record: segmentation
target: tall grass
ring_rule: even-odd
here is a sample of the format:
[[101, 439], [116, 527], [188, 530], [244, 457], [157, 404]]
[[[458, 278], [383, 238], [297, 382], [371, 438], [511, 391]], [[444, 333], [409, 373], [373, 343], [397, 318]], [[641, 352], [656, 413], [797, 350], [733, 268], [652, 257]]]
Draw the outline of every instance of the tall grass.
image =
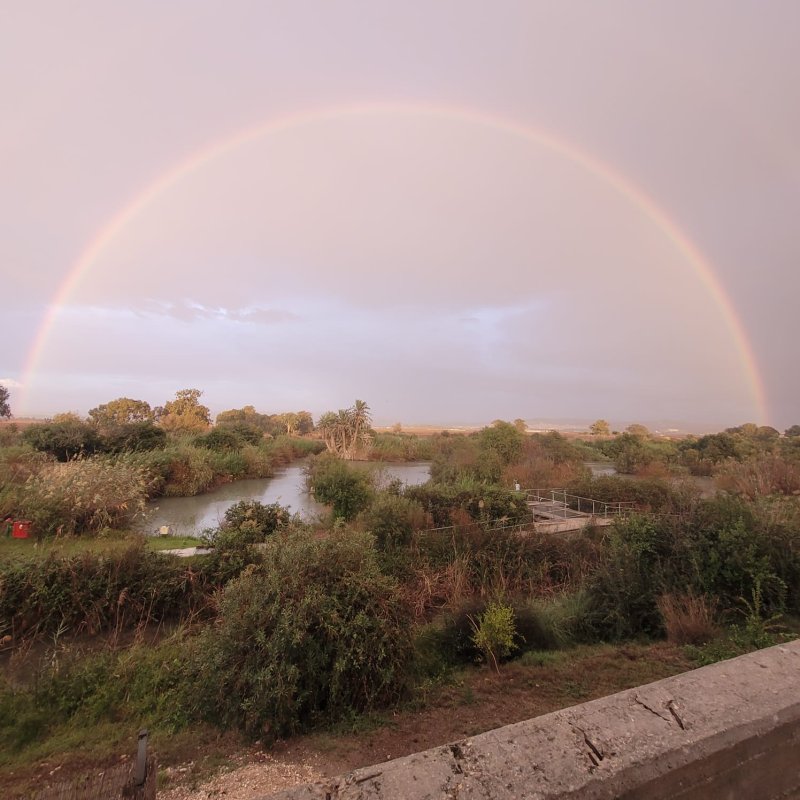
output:
[[598, 547], [587, 538], [562, 539], [532, 532], [524, 536], [503, 532], [487, 532], [471, 529], [444, 533], [435, 532], [415, 535], [410, 562], [412, 566], [404, 587], [417, 620], [429, 618], [439, 611], [453, 608], [473, 598], [484, 600], [500, 596], [549, 597], [579, 588], [599, 560]]
[[104, 528], [121, 527], [129, 524], [143, 514], [150, 485], [150, 480], [144, 469], [118, 459], [105, 456], [59, 463], [48, 463], [28, 478], [17, 494], [17, 515], [32, 520], [37, 531], [44, 534], [50, 533], [68, 535], [78, 532], [96, 532]]
[[73, 635], [134, 627], [143, 621], [154, 622], [177, 618], [207, 602], [209, 591], [204, 580], [184, 563], [148, 551], [141, 542], [123, 550], [104, 554], [85, 553], [69, 557], [50, 556], [36, 560], [15, 560], [0, 566], [0, 618], [6, 621], [15, 644], [27, 636], [52, 632], [63, 627]]
[[800, 494], [800, 464], [789, 461], [778, 455], [766, 454], [743, 462], [732, 460], [726, 461], [717, 471], [717, 483], [721, 488], [748, 498], [752, 500], [772, 494], [795, 495]]

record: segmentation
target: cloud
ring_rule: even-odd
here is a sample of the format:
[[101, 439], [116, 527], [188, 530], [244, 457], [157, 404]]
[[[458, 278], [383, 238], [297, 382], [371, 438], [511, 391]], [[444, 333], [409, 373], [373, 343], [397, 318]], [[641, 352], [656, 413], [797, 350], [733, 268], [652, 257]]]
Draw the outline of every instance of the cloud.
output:
[[8, 388], [22, 388], [23, 384], [20, 382], [12, 378], [2, 377], [4, 378], [0, 378], [0, 384]]
[[145, 308], [137, 313], [146, 316], [161, 316], [168, 317], [189, 323], [201, 320], [225, 321], [266, 325], [273, 325], [300, 319], [300, 315], [285, 309], [267, 308], [258, 306], [241, 308], [213, 307], [190, 300], [174, 302], [151, 300], [146, 301]]

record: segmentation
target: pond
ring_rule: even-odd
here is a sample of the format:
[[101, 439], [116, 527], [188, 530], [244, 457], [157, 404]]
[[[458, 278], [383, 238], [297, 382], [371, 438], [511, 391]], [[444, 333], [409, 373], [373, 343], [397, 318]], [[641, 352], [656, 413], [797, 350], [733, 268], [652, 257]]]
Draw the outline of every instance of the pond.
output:
[[[204, 529], [216, 527], [224, 517], [226, 509], [241, 500], [257, 500], [266, 504], [276, 502], [289, 507], [292, 513], [298, 513], [308, 520], [325, 511], [325, 507], [317, 503], [305, 488], [305, 462], [301, 461], [278, 471], [273, 478], [242, 480], [226, 484], [209, 493], [190, 497], [160, 498], [149, 504], [147, 517], [139, 527], [146, 534], [156, 534], [163, 525], [169, 526], [171, 534], [177, 536], [199, 535]], [[417, 485], [427, 482], [430, 474], [430, 464], [426, 462], [396, 463], [372, 462], [355, 462], [352, 466], [374, 473], [379, 484], [395, 478], [407, 485]]]

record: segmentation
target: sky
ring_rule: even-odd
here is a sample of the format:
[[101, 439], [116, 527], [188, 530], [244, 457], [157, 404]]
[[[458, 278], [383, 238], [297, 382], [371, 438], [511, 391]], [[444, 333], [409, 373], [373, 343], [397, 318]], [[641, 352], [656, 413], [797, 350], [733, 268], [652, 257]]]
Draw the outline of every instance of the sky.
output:
[[213, 413], [250, 404], [265, 413], [306, 409], [316, 415], [366, 399], [377, 423], [484, 424], [496, 419], [650, 422], [717, 429], [749, 420], [782, 428], [800, 422], [799, 317], [800, 101], [800, 5], [792, 0], [686, 0], [369, 2], [142, 0], [136, 3], [42, 2], [5, 3], [0, 39], [0, 300], [0, 376], [16, 416], [82, 412], [122, 395], [161, 405], [181, 388], [198, 387]]

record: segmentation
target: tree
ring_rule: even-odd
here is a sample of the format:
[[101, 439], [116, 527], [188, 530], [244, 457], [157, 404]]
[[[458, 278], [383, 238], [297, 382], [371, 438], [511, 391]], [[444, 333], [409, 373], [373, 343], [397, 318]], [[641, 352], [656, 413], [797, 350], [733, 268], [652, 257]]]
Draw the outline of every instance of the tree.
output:
[[653, 457], [642, 437], [629, 432], [625, 432], [611, 442], [611, 451], [617, 471], [623, 474], [633, 474], [637, 469], [650, 463]]
[[313, 432], [314, 428], [313, 415], [307, 411], [299, 411], [297, 414], [296, 433], [303, 435]]
[[780, 438], [780, 434], [778, 430], [771, 426], [759, 426], [755, 436], [758, 441], [766, 443], [772, 442]]
[[82, 421], [75, 415], [56, 415], [61, 421], [32, 425], [23, 432], [23, 440], [31, 445], [34, 449], [51, 454], [59, 461], [66, 462], [74, 458], [92, 454], [98, 449], [99, 443], [98, 435], [94, 427]]
[[785, 437], [800, 437], [800, 425], [793, 425], [786, 429], [784, 433]]
[[275, 416], [257, 412], [251, 404], [239, 409], [233, 409], [220, 412], [216, 418], [216, 426], [246, 426], [250, 428], [256, 428], [263, 433], [276, 434], [281, 432], [282, 427]]
[[491, 426], [481, 430], [479, 436], [481, 450], [496, 454], [500, 462], [504, 466], [518, 460], [522, 452], [525, 437], [515, 425], [498, 419]]
[[597, 419], [590, 427], [590, 434], [597, 436], [604, 436], [609, 435], [611, 431], [609, 423], [603, 419]]
[[196, 389], [185, 389], [177, 392], [174, 400], [167, 402], [163, 408], [163, 413], [159, 421], [161, 426], [169, 432], [204, 432], [210, 425], [211, 421], [209, 408], [200, 404], [199, 399], [203, 392]]
[[299, 422], [298, 414], [291, 412], [287, 412], [277, 416], [277, 418], [285, 428], [287, 435], [291, 435], [296, 432], [297, 426]]
[[516, 418], [513, 423], [519, 432], [525, 434], [527, 430], [527, 424], [525, 420], [521, 418]]
[[154, 414], [149, 404], [145, 401], [121, 397], [92, 409], [88, 412], [89, 420], [100, 428], [106, 428], [115, 425], [123, 425], [133, 423], [150, 421], [154, 420]]
[[320, 417], [317, 427], [321, 434], [328, 451], [341, 458], [354, 459], [360, 450], [368, 446], [371, 440], [371, 433], [370, 429], [371, 419], [369, 406], [364, 401], [356, 400], [353, 406], [347, 409], [341, 409], [337, 412], [327, 412]]
[[651, 434], [648, 428], [641, 424], [635, 423], [630, 425], [626, 427], [626, 432], [634, 436], [641, 437], [647, 437]]
[[12, 416], [9, 402], [9, 390], [4, 386], [0, 385], [0, 418], [9, 418]]
[[166, 432], [152, 421], [146, 420], [117, 425], [105, 429], [102, 434], [102, 446], [105, 451], [114, 453], [148, 451], [163, 448], [166, 442]]

